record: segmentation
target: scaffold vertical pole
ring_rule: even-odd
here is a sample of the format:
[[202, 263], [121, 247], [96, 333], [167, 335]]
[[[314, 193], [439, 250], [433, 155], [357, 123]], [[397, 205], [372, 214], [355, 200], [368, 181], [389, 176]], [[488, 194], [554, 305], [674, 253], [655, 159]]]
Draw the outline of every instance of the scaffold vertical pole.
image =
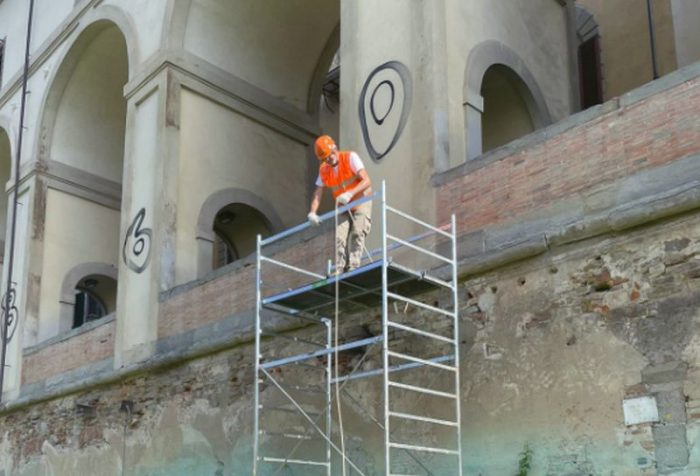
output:
[[260, 312], [261, 306], [261, 235], [258, 233], [256, 241], [256, 295], [255, 318], [255, 366], [254, 403], [254, 451], [253, 476], [257, 476], [259, 463], [259, 435], [260, 431], [259, 427], [260, 413], [260, 364], [261, 344], [260, 346], [261, 330]]
[[[327, 342], [326, 348], [328, 352], [326, 360], [326, 420], [326, 435], [330, 436], [332, 431], [332, 375], [332, 366], [334, 362], [332, 360], [333, 355], [332, 348], [333, 344], [332, 327], [331, 321], [324, 319], [324, 322], [326, 326]], [[331, 445], [330, 440], [326, 440], [326, 454], [327, 468], [326, 472], [327, 476], [331, 476]]]
[[381, 227], [382, 271], [381, 275], [382, 283], [382, 333], [383, 337], [382, 346], [383, 372], [384, 420], [384, 440], [385, 462], [385, 475], [391, 474], [390, 420], [389, 399], [389, 353], [388, 322], [388, 262], [387, 235], [386, 191], [386, 184], [382, 180], [381, 195]]
[[456, 409], [457, 434], [458, 468], [458, 476], [461, 476], [463, 471], [462, 466], [462, 443], [461, 420], [461, 397], [460, 374], [460, 354], [459, 350], [460, 342], [459, 319], [458, 288], [457, 263], [458, 259], [457, 252], [457, 237], [456, 218], [454, 214], [451, 215], [452, 247], [452, 267], [453, 301], [454, 323], [453, 327], [454, 331], [454, 361], [456, 369], [455, 374], [455, 395], [458, 397], [455, 399]]

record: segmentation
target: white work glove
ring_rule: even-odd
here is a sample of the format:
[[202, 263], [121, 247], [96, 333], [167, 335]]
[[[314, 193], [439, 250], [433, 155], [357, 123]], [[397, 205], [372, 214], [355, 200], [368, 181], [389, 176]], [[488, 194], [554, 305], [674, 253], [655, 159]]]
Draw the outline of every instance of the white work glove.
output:
[[340, 206], [345, 205], [351, 201], [353, 196], [350, 192], [345, 192], [337, 197], [337, 201]]
[[312, 212], [310, 212], [307, 216], [308, 221], [312, 226], [316, 226], [320, 225], [321, 221], [319, 217], [316, 213]]

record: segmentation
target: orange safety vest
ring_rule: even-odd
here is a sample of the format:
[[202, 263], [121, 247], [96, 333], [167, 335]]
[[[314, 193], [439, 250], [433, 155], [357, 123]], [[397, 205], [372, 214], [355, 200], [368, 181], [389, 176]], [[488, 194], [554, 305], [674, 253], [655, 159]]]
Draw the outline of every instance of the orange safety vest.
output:
[[[336, 174], [333, 167], [325, 162], [321, 164], [319, 172], [320, 177], [325, 186], [329, 188], [332, 192], [334, 199], [343, 193], [356, 186], [361, 182], [361, 178], [352, 171], [350, 164], [350, 151], [338, 151], [339, 157]], [[352, 201], [362, 197], [361, 192], [352, 197]]]

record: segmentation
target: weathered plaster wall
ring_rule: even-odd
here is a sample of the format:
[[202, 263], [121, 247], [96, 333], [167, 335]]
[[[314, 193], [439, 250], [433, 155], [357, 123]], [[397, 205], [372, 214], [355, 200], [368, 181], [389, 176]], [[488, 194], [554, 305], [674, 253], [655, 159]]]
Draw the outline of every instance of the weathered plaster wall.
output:
[[184, 39], [184, 48], [216, 66], [301, 109], [306, 111], [311, 80], [322, 52], [338, 21], [339, 2], [322, 0], [279, 2], [267, 0], [255, 2], [239, 2], [233, 7], [231, 3], [220, 0], [193, 0], [190, 7]]
[[[606, 100], [623, 94], [653, 79], [650, 41], [646, 3], [627, 0], [578, 0], [578, 2], [594, 15], [599, 27], [601, 38], [601, 57], [603, 72], [603, 92]], [[674, 26], [670, 2], [653, 2], [657, 63], [659, 75], [663, 75], [675, 70], [677, 66], [674, 36]]]
[[46, 218], [43, 257], [43, 268], [41, 273], [40, 318], [38, 342], [71, 329], [72, 322], [62, 322], [59, 318], [61, 312], [62, 284], [67, 273], [79, 264], [94, 262], [118, 265], [119, 259], [120, 240], [118, 231], [120, 216], [119, 211], [49, 188], [46, 200]]
[[290, 227], [303, 221], [308, 210], [306, 190], [311, 188], [308, 167], [315, 165], [309, 154], [307, 146], [209, 99], [184, 88], [182, 92], [180, 135], [180, 155], [178, 175], [177, 240], [177, 284], [197, 278], [197, 243], [199, 215], [206, 200], [216, 192], [227, 189], [245, 190], [256, 196], [272, 209], [283, 222], [283, 227]]
[[[526, 444], [534, 451], [533, 474], [656, 474], [654, 461], [660, 471], [675, 466], [686, 468], [677, 474], [691, 474], [699, 468], [698, 454], [693, 450], [688, 467], [688, 453], [697, 439], [698, 419], [686, 417], [685, 397], [689, 408], [695, 407], [695, 369], [698, 364], [695, 329], [700, 317], [696, 307], [700, 296], [697, 215], [614, 237], [607, 237], [563, 248], [560, 252], [467, 281], [465, 285], [470, 296], [464, 304], [465, 331], [474, 344], [467, 353], [463, 373], [466, 384], [464, 416], [467, 467], [472, 473], [505, 474]], [[661, 417], [659, 425], [642, 424], [625, 428], [621, 408], [623, 397], [655, 395]], [[689, 367], [688, 378], [681, 372], [670, 378], [668, 370], [660, 381], [647, 377], [665, 365], [667, 369]], [[664, 432], [675, 433], [667, 440], [660, 434]]]
[[[697, 303], [700, 299], [700, 218], [693, 214], [618, 235], [609, 235], [573, 244], [521, 263], [508, 265], [463, 281], [460, 288], [464, 453], [466, 474], [510, 474], [517, 469], [518, 454], [527, 444], [533, 451], [533, 474], [648, 474], [667, 473], [689, 475], [700, 469], [700, 453], [694, 448], [700, 431], [697, 409], [700, 404], [698, 361], [700, 350], [694, 330], [700, 321]], [[213, 355], [2, 415], [0, 451], [8, 475], [118, 474], [126, 454], [126, 471], [135, 474], [199, 474], [248, 475], [251, 458], [252, 348], [249, 340], [244, 345]], [[373, 442], [378, 431], [368, 416], [380, 417], [379, 382], [366, 380], [346, 388], [355, 400], [344, 397], [344, 414], [352, 455], [368, 468], [381, 469], [381, 456]], [[661, 422], [624, 426], [622, 399], [642, 395], [655, 397]], [[370, 333], [380, 330], [376, 315], [345, 319], [341, 336], [357, 335], [363, 322]], [[377, 366], [378, 350], [373, 349], [363, 363], [364, 370]], [[122, 399], [135, 402], [132, 415], [118, 412]], [[198, 339], [216, 339], [217, 328], [201, 329]], [[359, 354], [343, 361], [345, 371], [359, 362]], [[262, 394], [268, 404], [274, 393], [270, 386]], [[316, 333], [304, 329], [298, 336], [318, 338]], [[432, 302], [441, 296], [421, 296], [421, 300]], [[200, 305], [215, 308], [221, 305], [210, 301]], [[403, 344], [416, 350], [416, 342], [408, 340]], [[275, 344], [276, 351], [283, 352], [286, 347]], [[411, 408], [427, 402], [411, 401]]]
[[671, 5], [674, 33], [676, 56], [677, 63], [679, 67], [685, 66], [694, 62], [700, 60], [700, 33], [694, 25], [697, 19], [700, 18], [700, 4], [691, 0], [672, 0]]

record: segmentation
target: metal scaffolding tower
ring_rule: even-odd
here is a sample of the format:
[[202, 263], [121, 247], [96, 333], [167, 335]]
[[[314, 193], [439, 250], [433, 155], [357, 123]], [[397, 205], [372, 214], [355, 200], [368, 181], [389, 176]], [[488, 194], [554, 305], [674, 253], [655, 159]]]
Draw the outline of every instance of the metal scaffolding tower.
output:
[[[381, 191], [323, 215], [321, 221], [330, 220], [367, 201], [380, 202], [381, 245], [360, 268], [337, 275], [330, 265], [323, 273], [294, 263], [294, 254], [269, 250], [286, 238], [310, 232], [306, 223], [265, 239], [258, 236], [256, 268], [256, 303], [254, 461], [254, 476], [285, 474], [323, 475], [340, 474], [369, 475], [361, 460], [344, 448], [342, 426], [334, 424], [334, 386], [372, 377], [382, 377], [381, 405], [375, 405], [376, 417], [366, 408], [368, 419], [375, 423], [380, 433], [363, 451], [364, 458], [373, 451], [383, 450], [383, 460], [373, 466], [373, 471], [395, 476], [420, 475], [462, 475], [456, 232], [454, 214], [449, 225], [434, 227], [388, 205], [386, 199], [386, 186], [382, 183]], [[381, 330], [363, 338], [342, 342], [333, 337], [334, 320], [340, 316], [373, 315], [381, 310]], [[355, 368], [341, 376], [336, 371], [344, 353], [366, 352], [381, 342], [376, 368]], [[418, 294], [441, 290], [452, 299], [441, 299], [429, 304], [413, 298]], [[423, 228], [423, 232], [405, 239], [388, 227], [388, 221], [404, 223], [397, 230]], [[406, 261], [413, 263], [428, 263], [422, 270], [401, 264]], [[357, 412], [358, 398], [352, 398], [353, 410]]]

